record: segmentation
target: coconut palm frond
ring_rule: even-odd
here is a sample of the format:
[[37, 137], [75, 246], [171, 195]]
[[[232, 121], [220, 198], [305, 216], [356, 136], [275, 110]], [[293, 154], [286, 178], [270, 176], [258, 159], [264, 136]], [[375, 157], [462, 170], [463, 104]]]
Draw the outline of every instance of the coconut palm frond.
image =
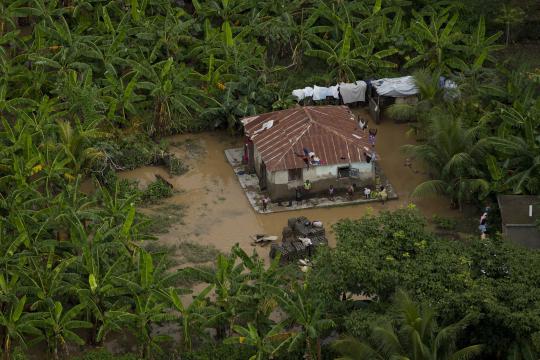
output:
[[412, 193], [410, 197], [419, 197], [417, 198], [432, 196], [440, 195], [444, 195], [448, 194], [449, 185], [445, 181], [439, 180], [430, 180], [422, 183], [417, 186]]

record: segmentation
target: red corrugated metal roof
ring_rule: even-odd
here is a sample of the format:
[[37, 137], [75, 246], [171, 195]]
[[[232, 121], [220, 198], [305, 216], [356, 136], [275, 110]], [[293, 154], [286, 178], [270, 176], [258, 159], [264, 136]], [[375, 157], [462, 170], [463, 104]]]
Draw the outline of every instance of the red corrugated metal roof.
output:
[[[246, 135], [252, 139], [269, 171], [285, 170], [304, 167], [305, 163], [299, 155], [303, 155], [303, 147], [313, 151], [321, 160], [323, 164], [340, 164], [354, 162], [365, 161], [362, 157], [365, 147], [369, 147], [368, 134], [358, 129], [354, 116], [347, 106], [309, 106], [305, 107], [298, 107], [254, 116], [242, 119]], [[263, 130], [264, 124], [273, 121], [272, 127]]]

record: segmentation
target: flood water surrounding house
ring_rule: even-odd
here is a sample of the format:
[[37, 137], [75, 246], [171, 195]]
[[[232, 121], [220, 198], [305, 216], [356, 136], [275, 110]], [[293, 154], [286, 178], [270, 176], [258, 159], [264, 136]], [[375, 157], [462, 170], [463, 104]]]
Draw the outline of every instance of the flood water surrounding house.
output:
[[[319, 209], [311, 209], [270, 214], [258, 214], [253, 210], [245, 196], [232, 169], [225, 159], [224, 150], [233, 147], [242, 146], [242, 138], [231, 136], [224, 132], [179, 135], [168, 138], [171, 143], [178, 143], [188, 140], [192, 143], [198, 143], [205, 152], [199, 156], [192, 156], [183, 149], [171, 148], [182, 160], [187, 158], [190, 169], [185, 175], [170, 177], [164, 168], [156, 167], [144, 167], [120, 173], [121, 178], [137, 179], [143, 187], [155, 179], [155, 174], [159, 174], [172, 183], [178, 192], [164, 202], [187, 206], [182, 224], [174, 224], [168, 233], [159, 235], [158, 240], [162, 245], [174, 245], [184, 241], [191, 241], [201, 244], [214, 246], [225, 253], [237, 242], [246, 250], [251, 252], [251, 235], [263, 233], [273, 235], [280, 235], [289, 217], [303, 215], [310, 219], [322, 221], [327, 229], [331, 229], [331, 225], [343, 218], [358, 218], [369, 212], [394, 209], [405, 206], [413, 201], [426, 216], [430, 217], [434, 214], [450, 217], [460, 217], [459, 212], [450, 209], [448, 200], [442, 197], [419, 199], [411, 199], [410, 194], [417, 184], [426, 179], [425, 174], [414, 161], [412, 169], [405, 166], [405, 156], [399, 148], [403, 145], [415, 141], [407, 136], [408, 124], [396, 124], [388, 120], [379, 125], [369, 124], [378, 128], [376, 148], [381, 157], [380, 164], [389, 180], [394, 186], [399, 196], [398, 200], [390, 201], [383, 205], [378, 203]], [[264, 258], [268, 258], [269, 248], [256, 248]], [[329, 241], [331, 246], [335, 246], [335, 239], [330, 230]], [[363, 110], [355, 110], [364, 114]]]

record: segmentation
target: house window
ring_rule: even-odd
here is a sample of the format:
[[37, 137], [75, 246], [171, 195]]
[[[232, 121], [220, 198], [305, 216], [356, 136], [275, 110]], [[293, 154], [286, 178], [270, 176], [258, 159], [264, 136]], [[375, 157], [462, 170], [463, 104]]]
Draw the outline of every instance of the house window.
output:
[[347, 167], [338, 167], [338, 171], [337, 174], [338, 178], [346, 178], [350, 176], [350, 170], [351, 170], [350, 166], [345, 166]]
[[302, 168], [298, 168], [294, 169], [289, 169], [288, 172], [288, 180], [289, 182], [293, 181], [302, 180]]
[[338, 167], [338, 178], [358, 177], [360, 176], [359, 169], [357, 168], [353, 168], [349, 166], [345, 166], [347, 167]]

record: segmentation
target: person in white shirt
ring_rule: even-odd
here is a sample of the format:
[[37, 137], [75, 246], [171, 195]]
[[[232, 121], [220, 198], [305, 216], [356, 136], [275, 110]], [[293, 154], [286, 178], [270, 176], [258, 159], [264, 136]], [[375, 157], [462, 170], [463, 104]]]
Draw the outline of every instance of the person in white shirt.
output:
[[366, 199], [369, 199], [370, 198], [371, 190], [369, 187], [365, 187], [364, 190], [364, 195]]

